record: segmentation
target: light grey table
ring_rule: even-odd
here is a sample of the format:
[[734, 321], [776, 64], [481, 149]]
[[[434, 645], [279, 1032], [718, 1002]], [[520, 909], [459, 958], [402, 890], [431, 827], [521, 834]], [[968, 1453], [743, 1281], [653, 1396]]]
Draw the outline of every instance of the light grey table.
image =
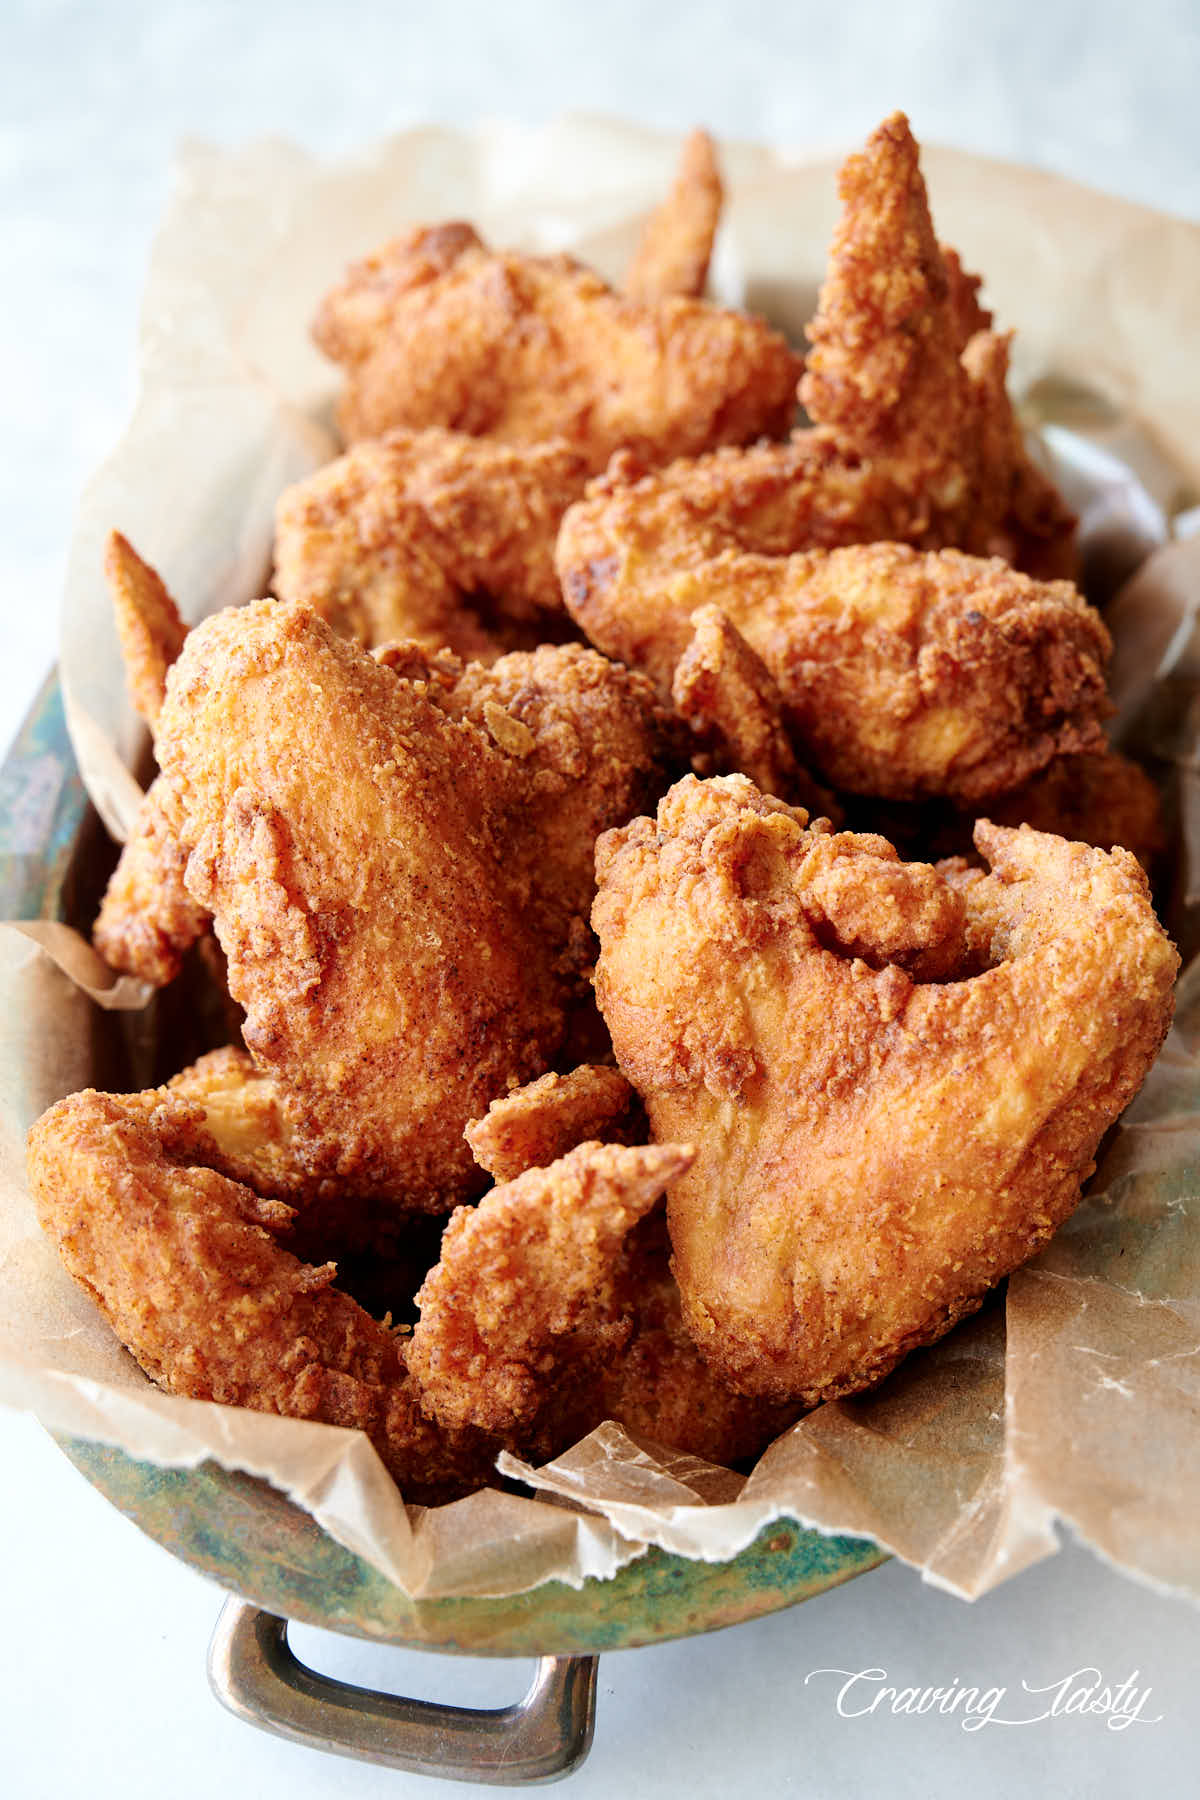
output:
[[[420, 119], [540, 118], [578, 107], [788, 144], [851, 145], [897, 104], [909, 110], [919, 136], [1044, 165], [1150, 203], [1200, 217], [1200, 9], [1193, 0], [1147, 0], [1139, 7], [1026, 0], [985, 13], [947, 0], [829, 6], [608, 1], [603, 7], [461, 0], [456, 8], [209, 2], [9, 3], [0, 73], [0, 241], [5, 245], [0, 378], [9, 427], [0, 505], [0, 740], [7, 743], [54, 652], [57, 602], [73, 505], [83, 480], [117, 435], [131, 402], [136, 313], [150, 236], [165, 199], [171, 146], [189, 133], [232, 143], [276, 131], [332, 152]], [[800, 1608], [726, 1634], [602, 1659], [596, 1748], [570, 1789], [580, 1796], [718, 1796], [747, 1784], [763, 1795], [1076, 1796], [1110, 1800], [1147, 1790], [1169, 1800], [1196, 1793], [1200, 1722], [1191, 1688], [1200, 1659], [1200, 1618], [1188, 1605], [1139, 1590], [1073, 1546], [971, 1608], [932, 1590], [896, 1564]], [[0, 1792], [24, 1800], [74, 1793], [187, 1800], [285, 1789], [290, 1797], [452, 1792], [449, 1786], [329, 1760], [250, 1731], [219, 1711], [204, 1685], [204, 1649], [221, 1600], [215, 1588], [142, 1538], [82, 1481], [31, 1421], [0, 1413], [0, 1543], [5, 1547], [0, 1636]], [[950, 1716], [838, 1715], [838, 1676], [806, 1676], [818, 1668], [883, 1669], [892, 1685], [1005, 1687], [995, 1718], [1029, 1716], [1053, 1697], [1024, 1695], [1087, 1668], [1152, 1689], [1139, 1722], [1117, 1733], [1096, 1716], [964, 1729]], [[526, 1668], [434, 1658], [298, 1632], [300, 1653], [342, 1677], [469, 1704], [501, 1704], [525, 1686]]]

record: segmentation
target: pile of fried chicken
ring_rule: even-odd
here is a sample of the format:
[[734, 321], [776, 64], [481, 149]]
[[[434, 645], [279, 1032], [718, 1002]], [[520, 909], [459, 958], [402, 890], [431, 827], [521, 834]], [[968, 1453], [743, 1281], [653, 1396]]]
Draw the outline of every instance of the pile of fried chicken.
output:
[[239, 1037], [151, 1091], [63, 1098], [32, 1128], [28, 1166], [44, 1229], [143, 1369], [169, 1392], [364, 1430], [408, 1499], [432, 1504], [489, 1482], [500, 1449], [546, 1460], [608, 1418], [638, 1439], [728, 1465], [749, 1460], [808, 1408], [867, 1387], [977, 1307], [1074, 1209], [1103, 1135], [1139, 1088], [1169, 1025], [1178, 959], [1153, 910], [1148, 879], [1164, 841], [1154, 782], [1106, 744], [1108, 630], [1074, 585], [1075, 519], [1030, 455], [1006, 389], [1008, 348], [954, 252], [936, 241], [913, 135], [897, 114], [842, 169], [842, 213], [805, 358], [764, 322], [701, 298], [723, 195], [711, 141], [695, 132], [619, 293], [573, 259], [494, 251], [461, 222], [414, 231], [356, 265], [320, 307], [313, 334], [346, 377], [338, 412], [346, 452], [279, 499], [273, 593], [187, 629], [159, 576], [114, 532], [106, 565], [133, 700], [151, 728], [159, 771], [103, 900], [94, 940], [109, 964], [161, 988], [205, 945], [243, 1016]]

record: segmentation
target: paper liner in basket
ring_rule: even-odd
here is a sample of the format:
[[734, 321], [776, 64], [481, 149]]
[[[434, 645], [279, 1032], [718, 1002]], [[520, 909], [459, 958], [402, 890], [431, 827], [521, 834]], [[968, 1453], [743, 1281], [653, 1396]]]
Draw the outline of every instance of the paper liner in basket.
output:
[[[953, 1591], [974, 1596], [1052, 1550], [1056, 1516], [1132, 1574], [1200, 1597], [1200, 1179], [1200, 980], [1188, 977], [1170, 1042], [1073, 1224], [977, 1318], [907, 1363], [870, 1396], [823, 1406], [771, 1446], [748, 1479], [636, 1444], [609, 1424], [541, 1471], [505, 1460], [544, 1500], [491, 1491], [438, 1510], [406, 1509], [366, 1439], [350, 1431], [162, 1396], [144, 1377], [40, 1237], [24, 1178], [23, 1133], [44, 1106], [75, 1087], [105, 1083], [106, 1037], [97, 1009], [141, 998], [108, 985], [79, 940], [0, 927], [0, 1397], [35, 1410], [53, 1429], [115, 1443], [134, 1456], [185, 1467], [205, 1459], [266, 1477], [308, 1509], [327, 1531], [414, 1595], [490, 1595], [611, 1574], [651, 1543], [707, 1560], [731, 1557], [783, 1513], [830, 1532], [868, 1533]], [[573, 250], [616, 276], [673, 167], [675, 142], [611, 122], [572, 120], [541, 130], [411, 131], [350, 164], [324, 165], [286, 144], [186, 152], [153, 259], [143, 319], [141, 397], [128, 433], [86, 492], [72, 549], [64, 614], [62, 675], [72, 736], [89, 791], [114, 835], [124, 835], [138, 791], [130, 770], [144, 742], [129, 708], [101, 575], [102, 536], [116, 525], [158, 566], [190, 619], [257, 592], [267, 568], [276, 493], [334, 452], [323, 422], [336, 381], [305, 336], [315, 301], [347, 261], [413, 221], [465, 215], [496, 243]], [[1092, 524], [1142, 555], [1200, 488], [1200, 397], [1190, 363], [1190, 310], [1200, 286], [1200, 228], [1034, 173], [934, 149], [923, 158], [939, 230], [985, 278], [1000, 324], [1017, 327], [1017, 371], [1040, 405], [1134, 462], [1140, 484], [1108, 458], [1073, 472]], [[730, 145], [722, 150], [729, 194], [713, 271], [719, 298], [765, 310], [796, 337], [811, 312], [836, 211], [835, 165]], [[1184, 656], [1200, 587], [1196, 543], [1159, 549], [1117, 601], [1123, 720], [1152, 735], [1165, 664]], [[1165, 753], [1181, 764], [1186, 799], [1194, 748], [1174, 709]], [[1195, 843], [1200, 808], [1190, 799], [1183, 824]]]

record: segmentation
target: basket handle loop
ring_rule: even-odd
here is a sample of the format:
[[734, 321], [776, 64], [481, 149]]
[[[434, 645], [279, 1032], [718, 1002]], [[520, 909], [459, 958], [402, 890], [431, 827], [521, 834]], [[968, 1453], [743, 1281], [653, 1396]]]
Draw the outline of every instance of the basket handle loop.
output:
[[209, 1650], [209, 1679], [218, 1700], [242, 1720], [311, 1748], [413, 1773], [498, 1785], [518, 1785], [552, 1781], [572, 1773], [589, 1754], [594, 1730], [597, 1656], [539, 1658], [533, 1681], [523, 1698], [501, 1709], [479, 1710], [397, 1696], [351, 1685], [313, 1671], [295, 1657], [287, 1641], [287, 1621], [231, 1597], [220, 1614]]

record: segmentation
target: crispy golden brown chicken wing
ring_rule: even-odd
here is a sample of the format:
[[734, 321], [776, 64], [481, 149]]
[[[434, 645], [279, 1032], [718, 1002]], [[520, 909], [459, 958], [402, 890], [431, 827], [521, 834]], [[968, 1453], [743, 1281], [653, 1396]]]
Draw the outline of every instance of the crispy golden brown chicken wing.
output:
[[309, 1265], [281, 1245], [294, 1220], [291, 1208], [212, 1168], [219, 1154], [206, 1126], [204, 1109], [167, 1088], [121, 1097], [88, 1090], [68, 1097], [46, 1112], [29, 1134], [29, 1171], [40, 1220], [70, 1273], [87, 1290], [151, 1380], [171, 1393], [363, 1430], [410, 1501], [437, 1502], [486, 1482], [499, 1445], [474, 1432], [456, 1433], [435, 1426], [422, 1412], [396, 1336], [333, 1286], [335, 1265]]
[[147, 1374], [168, 1392], [364, 1430], [409, 1499], [435, 1503], [485, 1484], [501, 1446], [543, 1458], [554, 1455], [604, 1416], [599, 1375], [628, 1339], [637, 1298], [628, 1281], [625, 1239], [692, 1156], [684, 1147], [584, 1144], [547, 1167], [534, 1169], [454, 1215], [420, 1294], [421, 1319], [407, 1341], [334, 1286], [336, 1265], [311, 1261], [313, 1187], [298, 1162], [271, 1083], [241, 1052], [215, 1052], [159, 1089], [128, 1095], [77, 1093], [48, 1110], [29, 1134], [29, 1170], [40, 1219], [72, 1276], [88, 1291]]
[[[1150, 908], [1145, 877], [1132, 855], [1097, 851], [1029, 830], [979, 824], [975, 838], [993, 867], [947, 879], [928, 867], [899, 864], [879, 840], [850, 841], [831, 867], [829, 834], [805, 830], [804, 816], [732, 778], [678, 784], [648, 817], [601, 840], [593, 921], [601, 941], [596, 990], [623, 1069], [643, 1096], [655, 1135], [695, 1143], [697, 1160], [669, 1191], [668, 1214], [687, 1326], [711, 1366], [746, 1393], [807, 1404], [866, 1386], [977, 1306], [989, 1286], [1033, 1253], [1075, 1206], [1101, 1137], [1139, 1087], [1169, 1024], [1177, 957]], [[923, 979], [918, 958], [936, 951], [935, 979]]]
[[[608, 1296], [605, 1311], [592, 1307], [581, 1356], [551, 1355], [551, 1382], [560, 1385], [570, 1376], [572, 1390], [566, 1399], [581, 1432], [610, 1417], [634, 1435], [717, 1464], [730, 1464], [755, 1455], [795, 1418], [798, 1409], [748, 1397], [725, 1384], [702, 1359], [684, 1326], [679, 1289], [672, 1274], [664, 1210], [656, 1205], [625, 1233], [610, 1234], [595, 1274], [592, 1292]], [[549, 1075], [497, 1103], [466, 1133], [478, 1159], [500, 1179], [511, 1181], [526, 1169], [538, 1169], [593, 1134], [640, 1144], [646, 1120], [628, 1082], [615, 1069], [581, 1068], [566, 1077]], [[541, 1244], [554, 1223], [539, 1224], [538, 1213], [554, 1203], [555, 1184], [524, 1187], [520, 1210], [511, 1226], [509, 1202], [499, 1209], [487, 1195], [473, 1216], [456, 1261], [455, 1312], [486, 1306], [492, 1314], [490, 1334], [499, 1346], [520, 1333], [523, 1310], [545, 1317], [562, 1282], [578, 1281], [579, 1252], [563, 1253], [561, 1226], [558, 1268], [541, 1255]], [[522, 1284], [508, 1328], [494, 1306], [492, 1264], [503, 1254], [502, 1282]], [[443, 1293], [449, 1276], [435, 1270], [433, 1288]], [[538, 1272], [547, 1292], [524, 1292]], [[480, 1352], [488, 1369], [499, 1352], [489, 1348]], [[457, 1326], [458, 1364], [462, 1363], [463, 1326]], [[533, 1257], [521, 1254], [524, 1239], [532, 1241]]]
[[[636, 482], [641, 544], [650, 536], [672, 558], [711, 558], [728, 549], [772, 555], [888, 540], [928, 549], [954, 546], [982, 556], [997, 554], [1043, 579], [1074, 571], [1074, 519], [1055, 489], [1030, 460], [1006, 388], [1009, 339], [990, 330], [990, 317], [976, 301], [977, 280], [936, 243], [914, 140], [902, 115], [894, 115], [845, 166], [840, 183], [844, 207], [819, 308], [809, 331], [814, 346], [800, 390], [814, 425], [782, 443], [719, 450], [656, 470], [626, 454], [589, 492], [593, 560], [599, 568], [624, 555], [630, 512], [619, 504], [621, 491]], [[560, 557], [560, 574], [584, 568], [578, 557]]]
[[597, 1374], [623, 1347], [632, 1330], [631, 1297], [618, 1280], [623, 1242], [670, 1182], [688, 1167], [693, 1152], [682, 1145], [629, 1147], [586, 1142], [549, 1167], [534, 1167], [484, 1197], [476, 1207], [456, 1209], [443, 1235], [441, 1257], [416, 1296], [421, 1315], [408, 1351], [408, 1364], [427, 1410], [443, 1424], [511, 1435], [529, 1429], [557, 1385], [594, 1389]]
[[801, 361], [763, 321], [678, 296], [644, 306], [613, 292], [599, 277], [567, 257], [535, 257], [489, 251], [468, 226], [443, 226], [398, 239], [350, 270], [344, 283], [327, 297], [313, 326], [316, 343], [347, 372], [338, 420], [347, 443], [394, 428], [441, 426], [522, 445], [563, 438], [596, 470], [624, 445], [655, 462], [785, 431], [791, 422]]
[[445, 1210], [479, 1183], [462, 1130], [498, 1093], [545, 1070], [564, 1035], [567, 1008], [591, 963], [587, 924], [595, 836], [645, 805], [663, 779], [661, 722], [643, 680], [576, 646], [505, 657], [491, 670], [424, 656], [412, 645], [375, 660], [302, 606], [267, 600], [215, 616], [192, 633], [171, 678], [159, 728], [160, 786], [192, 901], [210, 913], [228, 961], [230, 992], [246, 1010], [245, 1040], [260, 1067], [277, 1075], [295, 1144], [309, 1171], [401, 1209]]
[[764, 662], [782, 693], [788, 732], [798, 757], [836, 788], [903, 799], [942, 793], [968, 802], [1013, 787], [1061, 752], [1099, 749], [1110, 641], [1099, 615], [1067, 582], [1038, 583], [1001, 562], [883, 543], [775, 557], [713, 548], [701, 529], [684, 532], [673, 512], [666, 519], [636, 487], [572, 507], [564, 521], [557, 552], [568, 606], [591, 640], [607, 653], [648, 671], [665, 697], [691, 634], [693, 613], [702, 605], [715, 605]]

